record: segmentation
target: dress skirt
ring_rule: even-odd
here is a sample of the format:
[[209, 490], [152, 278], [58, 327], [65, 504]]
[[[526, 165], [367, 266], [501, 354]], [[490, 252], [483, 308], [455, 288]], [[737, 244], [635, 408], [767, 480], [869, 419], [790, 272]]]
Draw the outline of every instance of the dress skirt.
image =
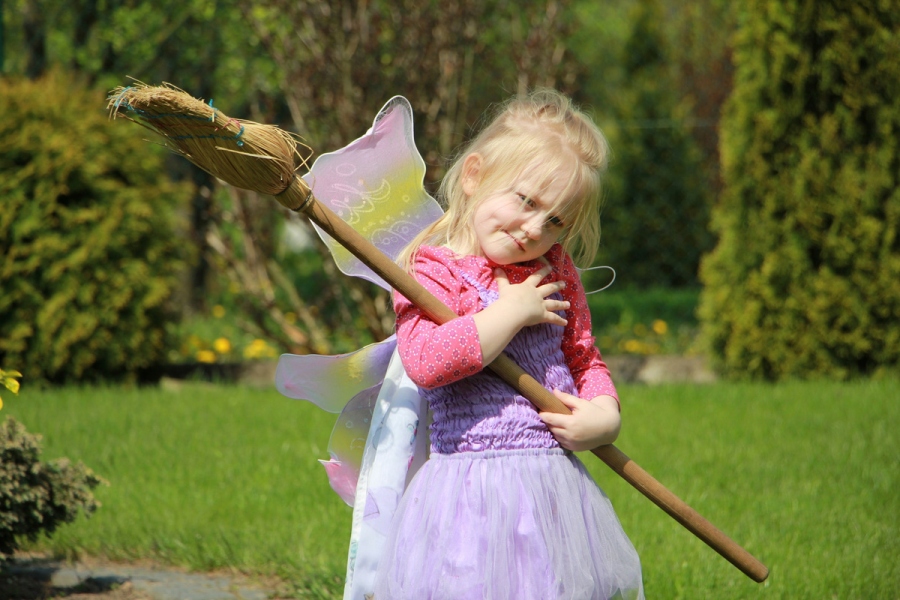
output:
[[636, 552], [622, 528], [610, 502], [574, 455], [561, 449], [524, 449], [432, 455], [410, 483], [396, 511], [376, 581], [375, 600], [574, 600], [643, 599], [640, 562]]

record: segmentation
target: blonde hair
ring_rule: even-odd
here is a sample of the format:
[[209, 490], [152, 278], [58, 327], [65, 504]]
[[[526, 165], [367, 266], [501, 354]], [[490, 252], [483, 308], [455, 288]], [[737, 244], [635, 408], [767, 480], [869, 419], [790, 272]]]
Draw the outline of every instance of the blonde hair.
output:
[[[445, 214], [415, 238], [399, 255], [398, 263], [411, 270], [415, 255], [420, 245], [444, 245], [462, 253], [477, 253], [477, 244], [472, 225], [473, 214], [480, 201], [497, 190], [508, 188], [536, 165], [539, 172], [535, 181], [542, 190], [560, 173], [570, 174], [552, 210], [566, 225], [559, 242], [579, 266], [587, 267], [595, 256], [600, 236], [599, 213], [601, 198], [601, 178], [608, 164], [609, 148], [606, 139], [590, 117], [575, 107], [567, 97], [553, 90], [538, 90], [526, 96], [514, 97], [495, 109], [493, 117], [479, 134], [462, 149], [445, 175], [438, 192], [439, 199], [446, 207]], [[464, 161], [472, 153], [481, 158], [476, 192], [469, 197], [463, 190]]]

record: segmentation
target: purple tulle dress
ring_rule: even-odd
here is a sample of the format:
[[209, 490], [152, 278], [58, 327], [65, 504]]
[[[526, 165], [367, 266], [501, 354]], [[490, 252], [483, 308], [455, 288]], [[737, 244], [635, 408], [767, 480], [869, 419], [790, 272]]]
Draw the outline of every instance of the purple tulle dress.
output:
[[[436, 389], [420, 389], [432, 409], [431, 456], [407, 488], [394, 517], [376, 583], [375, 600], [574, 600], [643, 599], [640, 558], [622, 529], [608, 498], [597, 486], [576, 456], [560, 447], [528, 401], [487, 370]], [[546, 324], [521, 329], [505, 352], [547, 388], [577, 394], [561, 349], [563, 327]], [[477, 285], [483, 306], [495, 301], [497, 293]]]

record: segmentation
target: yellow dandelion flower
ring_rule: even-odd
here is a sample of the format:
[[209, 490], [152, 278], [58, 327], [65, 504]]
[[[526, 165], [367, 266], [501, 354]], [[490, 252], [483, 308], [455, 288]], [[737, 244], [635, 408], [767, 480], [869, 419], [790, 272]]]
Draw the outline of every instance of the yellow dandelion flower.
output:
[[641, 353], [643, 346], [640, 341], [632, 339], [628, 340], [624, 343], [624, 348], [627, 352], [634, 353]]
[[196, 357], [199, 362], [206, 363], [214, 363], [216, 360], [216, 355], [214, 351], [208, 350], [201, 350], [197, 352]]
[[263, 358], [272, 358], [277, 356], [277, 351], [264, 340], [262, 339], [255, 339], [244, 351], [244, 357], [254, 359]]
[[663, 335], [667, 333], [668, 329], [668, 325], [665, 321], [658, 319], [653, 321], [652, 326], [653, 331], [659, 335]]
[[231, 345], [228, 339], [224, 338], [217, 338], [213, 343], [213, 348], [217, 353], [221, 354], [225, 354], [229, 353], [231, 349]]
[[215, 318], [223, 318], [226, 313], [225, 308], [221, 305], [215, 305], [212, 309], [212, 313]]

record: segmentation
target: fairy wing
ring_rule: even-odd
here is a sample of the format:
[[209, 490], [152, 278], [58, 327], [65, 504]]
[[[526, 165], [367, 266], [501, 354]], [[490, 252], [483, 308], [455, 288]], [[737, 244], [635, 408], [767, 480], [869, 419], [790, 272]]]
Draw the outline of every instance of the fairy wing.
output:
[[[424, 189], [425, 164], [415, 145], [413, 133], [413, 115], [410, 103], [400, 95], [388, 101], [379, 112], [367, 133], [342, 149], [321, 155], [304, 178], [312, 189], [317, 200], [327, 206], [391, 259], [395, 259], [399, 253], [419, 232], [442, 216], [443, 212], [440, 206]], [[315, 226], [317, 232], [329, 249], [340, 270], [348, 275], [360, 277], [389, 290], [391, 286], [322, 230]]]
[[[414, 143], [412, 107], [404, 97], [394, 96], [380, 110], [368, 132], [344, 148], [320, 156], [305, 177], [318, 201], [325, 204], [390, 258], [395, 258], [407, 243], [444, 213], [437, 202], [426, 193], [423, 184], [425, 164]], [[363, 390], [381, 382], [396, 343], [393, 337], [342, 356], [282, 355], [276, 374], [276, 387], [288, 397], [309, 400], [325, 410], [339, 413], [350, 399]], [[316, 227], [341, 271], [348, 275], [364, 278], [386, 289], [391, 287], [330, 236]]]
[[396, 347], [396, 337], [392, 336], [381, 342], [371, 344], [351, 353], [333, 356], [284, 354], [280, 357], [275, 376], [276, 387], [285, 396], [309, 401], [329, 412], [340, 413], [333, 428], [328, 447], [330, 459], [321, 461], [333, 489], [348, 505], [353, 505], [365, 444], [369, 431], [376, 398], [381, 390], [390, 361]]
[[355, 395], [345, 406], [332, 431], [328, 448], [330, 459], [319, 461], [325, 469], [332, 489], [350, 506], [354, 504], [364, 450], [371, 426], [375, 404], [383, 387], [382, 382]]
[[[367, 133], [344, 148], [318, 157], [305, 178], [317, 198], [393, 260], [419, 232], [444, 214], [437, 202], [424, 191], [425, 164], [414, 143], [412, 109], [406, 98], [398, 96], [388, 101], [379, 112]], [[311, 401], [326, 411], [340, 413], [329, 441], [330, 460], [322, 461], [332, 487], [348, 504], [352, 504], [360, 473], [364, 444], [368, 435], [375, 401], [381, 391], [390, 360], [396, 346], [396, 338], [392, 336], [386, 340], [367, 346], [353, 353], [335, 356], [282, 354], [276, 373], [276, 388], [287, 397]], [[390, 286], [317, 226], [317, 231], [343, 273], [368, 280], [386, 289]]]
[[290, 398], [310, 401], [327, 412], [340, 413], [350, 399], [361, 392], [382, 382], [396, 344], [396, 336], [391, 336], [381, 342], [368, 345], [354, 352], [340, 355], [302, 355], [284, 354], [280, 357], [275, 376], [276, 389], [284, 395]]

